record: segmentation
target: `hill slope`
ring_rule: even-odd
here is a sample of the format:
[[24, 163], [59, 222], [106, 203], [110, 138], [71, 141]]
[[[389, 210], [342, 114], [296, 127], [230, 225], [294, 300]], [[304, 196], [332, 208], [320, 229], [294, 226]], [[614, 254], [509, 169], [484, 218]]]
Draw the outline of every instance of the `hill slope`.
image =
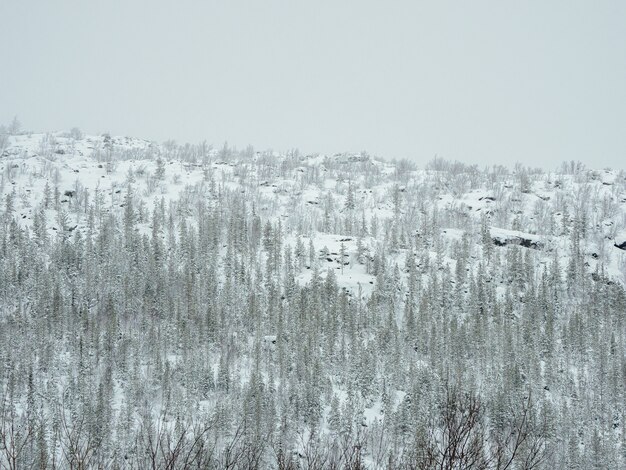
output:
[[[3, 423], [17, 420], [37, 438], [20, 456], [25, 467], [86, 448], [92, 463], [112, 461], [140, 468], [146, 465], [144, 449], [158, 441], [159, 429], [181, 437], [188, 451], [199, 434], [215, 444], [215, 465], [224, 465], [229, 443], [263, 467], [275, 467], [282, 454], [308, 469], [313, 455], [347, 459], [338, 443], [357, 450], [359, 459], [374, 469], [390, 462], [398, 468], [415, 461], [419, 449], [439, 445], [440, 411], [452, 389], [480, 398], [486, 435], [505, 436], [525, 403], [531, 406], [532, 430], [548, 451], [544, 465], [617, 468], [625, 463], [626, 303], [626, 173], [613, 170], [588, 170], [569, 164], [557, 173], [499, 167], [487, 169], [436, 160], [420, 171], [407, 161], [387, 162], [364, 154], [304, 155], [154, 143], [132, 138], [55, 133], [9, 136], [0, 155], [0, 192], [3, 202], [0, 229], [0, 384], [5, 392]], [[416, 435], [432, 435], [420, 443]]]

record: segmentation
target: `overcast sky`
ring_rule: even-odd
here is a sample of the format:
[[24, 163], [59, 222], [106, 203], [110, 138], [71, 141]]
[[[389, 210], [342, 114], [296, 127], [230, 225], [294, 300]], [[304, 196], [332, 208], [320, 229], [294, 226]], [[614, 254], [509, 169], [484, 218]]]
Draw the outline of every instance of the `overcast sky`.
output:
[[160, 141], [224, 143], [282, 150], [296, 147], [305, 152], [366, 151], [389, 158], [408, 157], [422, 164], [435, 156], [481, 164], [522, 162], [552, 169], [564, 160], [579, 160], [592, 167], [626, 168], [626, 1], [383, 1], [274, 1], [46, 0], [0, 0], [0, 123], [7, 123], [17, 114], [27, 129], [42, 131], [80, 127], [84, 132], [129, 135]]

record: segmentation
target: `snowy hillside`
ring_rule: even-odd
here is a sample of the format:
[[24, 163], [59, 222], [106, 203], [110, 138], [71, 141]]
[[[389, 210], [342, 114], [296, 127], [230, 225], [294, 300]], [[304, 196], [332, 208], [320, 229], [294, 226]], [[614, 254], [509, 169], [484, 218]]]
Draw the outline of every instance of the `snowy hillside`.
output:
[[[464, 410], [474, 398], [480, 404], [479, 423], [469, 436], [481, 444], [480, 457], [493, 469], [495, 449], [516, 462], [536, 462], [538, 468], [621, 468], [626, 460], [626, 172], [564, 164], [558, 172], [498, 167], [484, 169], [435, 159], [423, 170], [406, 161], [388, 162], [366, 154], [302, 155], [193, 145], [157, 144], [134, 138], [84, 135], [69, 133], [10, 135], [0, 142], [0, 386], [4, 399], [0, 414], [5, 450], [24, 442], [17, 459], [23, 469], [76, 458], [88, 466], [115, 465], [119, 468], [184, 467], [226, 468], [328, 468], [433, 468], [446, 441], [446, 410]], [[0, 454], [0, 467], [10, 461], [9, 450]], [[20, 433], [9, 434], [10, 423], [19, 423]], [[527, 436], [516, 448], [511, 436]]]

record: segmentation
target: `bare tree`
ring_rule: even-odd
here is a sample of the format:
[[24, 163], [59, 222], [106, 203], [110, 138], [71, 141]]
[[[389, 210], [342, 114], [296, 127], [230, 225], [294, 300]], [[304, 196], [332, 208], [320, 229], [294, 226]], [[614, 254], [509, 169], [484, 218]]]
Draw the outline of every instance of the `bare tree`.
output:
[[250, 439], [249, 438], [248, 422], [243, 418], [238, 425], [232, 437], [226, 443], [221, 451], [217, 468], [232, 469], [260, 468], [263, 455], [268, 440], [268, 436], [262, 435], [257, 435]]
[[442, 404], [438, 419], [431, 427], [426, 445], [421, 449], [417, 449], [415, 463], [410, 468], [423, 469], [506, 470], [512, 468], [527, 470], [539, 468], [546, 459], [546, 440], [540, 426], [534, 423], [531, 412], [532, 406], [530, 395], [525, 398], [518, 411], [513, 411], [508, 425], [504, 431], [498, 432], [490, 429], [484, 411], [484, 407], [477, 394], [460, 392], [457, 388], [447, 389], [446, 401]]
[[65, 398], [66, 393], [64, 393], [59, 412], [61, 420], [59, 434], [59, 438], [63, 457], [68, 468], [75, 470], [81, 470], [91, 468], [93, 460], [97, 451], [97, 445], [95, 437], [93, 433], [89, 431], [89, 423], [86, 418], [86, 414], [83, 409], [72, 414], [70, 408], [67, 404]]
[[34, 427], [31, 421], [17, 414], [13, 401], [9, 397], [8, 386], [0, 404], [0, 469], [16, 470], [23, 467], [22, 459], [24, 450], [31, 441], [34, 436]]
[[0, 126], [0, 154], [2, 154], [8, 145], [9, 138], [9, 134], [7, 129], [4, 125]]
[[150, 414], [138, 431], [136, 441], [135, 449], [134, 467], [138, 468], [172, 470], [178, 468], [206, 468], [213, 457], [214, 449], [208, 444], [207, 435], [211, 426], [195, 423], [186, 423], [181, 420], [177, 419], [175, 425], [167, 420], [167, 410], [159, 417], [155, 427], [151, 422], [152, 418]]

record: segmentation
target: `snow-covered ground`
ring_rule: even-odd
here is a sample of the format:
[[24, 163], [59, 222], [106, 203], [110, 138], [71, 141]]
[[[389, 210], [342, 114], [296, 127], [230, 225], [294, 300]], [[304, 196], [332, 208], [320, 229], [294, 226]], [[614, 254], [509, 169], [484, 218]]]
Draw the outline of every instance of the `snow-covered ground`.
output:
[[[135, 138], [58, 133], [11, 135], [0, 154], [0, 187], [3, 247], [0, 324], [5, 330], [4, 364], [17, 364], [26, 348], [14, 338], [38, 334], [55, 363], [41, 366], [43, 351], [19, 370], [38, 367], [34, 386], [43, 397], [65, 388], [76, 394], [97, 392], [111, 382], [111, 422], [121, 423], [123, 411], [135, 419], [150, 405], [155, 417], [169, 406], [223, 419], [220, 410], [261, 415], [280, 424], [265, 431], [274, 433], [288, 422], [303, 440], [286, 439], [297, 456], [316, 435], [392, 428], [399, 440], [406, 423], [420, 423], [420, 414], [429, 413], [450, 374], [461, 377], [487, 396], [490, 406], [503, 406], [502, 389], [532, 390], [560, 427], [576, 412], [582, 413], [607, 448], [623, 439], [624, 415], [615, 408], [626, 344], [622, 306], [626, 276], [626, 173], [621, 169], [581, 170], [574, 174], [466, 167], [418, 169], [410, 164], [385, 161], [366, 154], [305, 155], [155, 143]], [[46, 261], [21, 274], [20, 237], [32, 240], [32, 252]], [[35, 324], [54, 312], [66, 312], [46, 326], [59, 336], [52, 342]], [[114, 337], [113, 381], [107, 380], [102, 357], [112, 353], [103, 345]], [[603, 408], [593, 400], [609, 386], [615, 386]], [[87, 392], [77, 370], [92, 367]], [[261, 396], [269, 401], [253, 411], [245, 405]], [[583, 453], [592, 440], [571, 436]], [[49, 267], [45, 282], [27, 280]], [[178, 390], [174, 406], [162, 391]], [[619, 424], [602, 425], [611, 412]], [[117, 312], [112, 325], [107, 325], [110, 310]], [[106, 436], [113, 447], [118, 430]], [[612, 371], [598, 377], [597, 367]], [[44, 400], [40, 409], [53, 409]]]

